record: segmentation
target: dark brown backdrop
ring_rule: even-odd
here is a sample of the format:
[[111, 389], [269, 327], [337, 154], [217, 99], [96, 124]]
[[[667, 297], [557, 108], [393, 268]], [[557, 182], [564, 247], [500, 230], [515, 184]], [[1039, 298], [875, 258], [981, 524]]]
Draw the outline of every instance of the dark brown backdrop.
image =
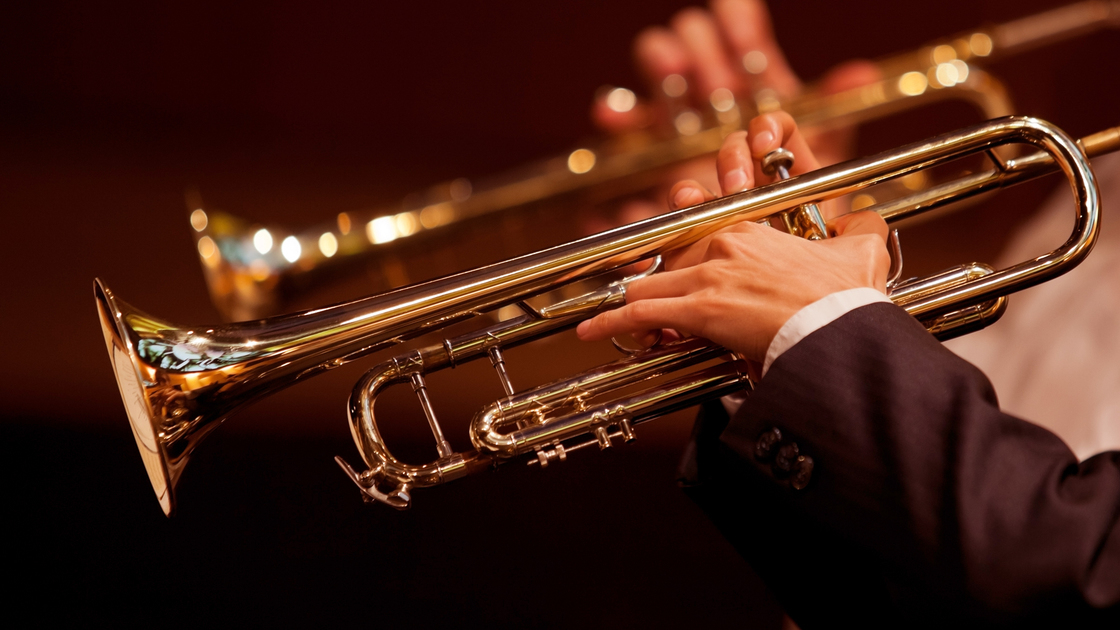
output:
[[[118, 3], [105, 7], [51, 1], [0, 15], [0, 204], [5, 230], [4, 348], [0, 384], [7, 505], [9, 571], [22, 584], [16, 602], [50, 602], [27, 609], [43, 617], [146, 619], [183, 626], [223, 615], [272, 621], [355, 620], [426, 627], [438, 622], [552, 627], [573, 624], [723, 626], [743, 620], [772, 623], [775, 609], [749, 569], [673, 485], [676, 456], [688, 432], [688, 413], [646, 430], [636, 444], [603, 456], [582, 456], [555, 471], [507, 470], [421, 494], [410, 514], [364, 505], [329, 458], [340, 453], [356, 461], [345, 424], [344, 398], [366, 362], [301, 385], [240, 414], [200, 449], [182, 485], [180, 514], [170, 522], [160, 515], [133, 446], [95, 320], [90, 281], [100, 275], [128, 302], [183, 323], [214, 321], [187, 228], [183, 190], [197, 186], [210, 206], [295, 226], [305, 219], [391, 202], [433, 181], [490, 173], [563, 150], [594, 133], [586, 115], [592, 91], [604, 84], [639, 85], [629, 62], [629, 42], [640, 27], [665, 20], [684, 3], [501, 2], [478, 8], [465, 3], [245, 3], [233, 9], [220, 2]], [[940, 36], [1058, 4], [1046, 1], [952, 0], [934, 5], [892, 2], [829, 3], [774, 1], [777, 30], [795, 69], [810, 80], [838, 61], [907, 49]], [[1119, 39], [1113, 31], [1040, 51], [992, 67], [1011, 87], [1021, 113], [1043, 116], [1078, 136], [1117, 122]], [[940, 248], [916, 248], [911, 271], [936, 267], [952, 253], [981, 259], [999, 249], [1006, 221], [1027, 214], [1042, 189], [1035, 186], [978, 212]], [[881, 149], [970, 122], [966, 112], [951, 112], [868, 128], [862, 150]], [[949, 229], [944, 222], [911, 230], [915, 237], [935, 236]], [[580, 354], [569, 339], [552, 345], [562, 355]]]

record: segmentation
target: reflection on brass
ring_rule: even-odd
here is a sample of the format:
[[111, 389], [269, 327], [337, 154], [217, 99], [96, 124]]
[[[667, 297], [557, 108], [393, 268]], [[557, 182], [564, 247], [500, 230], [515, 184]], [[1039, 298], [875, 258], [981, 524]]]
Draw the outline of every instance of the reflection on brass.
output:
[[253, 244], [256, 250], [262, 255], [267, 254], [271, 251], [273, 242], [271, 233], [266, 229], [263, 228], [256, 231], [253, 236]]
[[[208, 208], [209, 224], [200, 229], [192, 214], [195, 238], [210, 237], [220, 250], [221, 259], [201, 258], [213, 302], [228, 321], [273, 315], [284, 306], [278, 287], [316, 284], [303, 279], [311, 271], [347, 270], [347, 263], [400, 248], [403, 241], [428, 235], [443, 240], [429, 240], [433, 248], [445, 247], [456, 238], [455, 224], [543, 201], [592, 191], [597, 200], [633, 193], [648, 187], [660, 171], [718, 149], [723, 138], [757, 113], [781, 108], [791, 113], [802, 128], [827, 128], [859, 123], [950, 98], [974, 104], [985, 119], [1014, 113], [1001, 84], [975, 64], [1118, 23], [1120, 0], [1088, 0], [986, 29], [973, 31], [906, 53], [878, 60], [881, 81], [833, 95], [811, 85], [800, 96], [783, 102], [773, 90], [760, 89], [747, 102], [737, 102], [727, 90], [715, 90], [706, 112], [687, 109], [687, 79], [671, 74], [661, 85], [666, 95], [674, 100], [672, 127], [665, 136], [645, 131], [570, 152], [566, 157], [545, 161], [477, 185], [460, 178], [409, 197], [406, 206], [339, 214], [336, 220], [295, 232], [273, 226], [271, 234], [257, 242], [252, 232], [260, 227]], [[301, 256], [293, 263], [271, 244], [294, 234], [302, 245]], [[632, 106], [633, 92], [618, 87], [608, 94], [608, 106], [620, 111]], [[762, 72], [768, 63], [763, 52], [748, 52], [741, 61], [748, 72]], [[335, 235], [336, 248], [326, 250], [312, 246], [327, 232]], [[418, 226], [400, 213], [418, 219]]]
[[[533, 307], [525, 300], [689, 245], [722, 228], [744, 221], [780, 223], [769, 219], [797, 208], [863, 192], [870, 186], [968, 156], [987, 155], [1006, 144], [1025, 143], [1037, 149], [1019, 157], [993, 161], [990, 169], [871, 207], [890, 222], [1047, 173], [1061, 171], [1068, 175], [1076, 207], [1073, 233], [1062, 247], [999, 271], [971, 263], [928, 278], [891, 284], [890, 299], [944, 337], [989, 325], [1002, 312], [1007, 294], [1058, 276], [1079, 263], [1093, 247], [1099, 228], [1099, 195], [1088, 161], [1080, 146], [1050, 124], [1032, 118], [1006, 117], [877, 155], [843, 163], [530, 254], [346, 303], [268, 319], [221, 325], [181, 326], [145, 314], [120, 300], [99, 280], [95, 282], [96, 302], [111, 361], [145, 467], [165, 513], [175, 507], [175, 487], [195, 446], [227, 417], [258, 398], [355, 359], [504, 307], [511, 317], [476, 332], [398, 354], [374, 367], [355, 387], [348, 407], [352, 432], [367, 470], [359, 472], [340, 459], [339, 464], [367, 498], [401, 508], [409, 507], [413, 489], [435, 485], [524, 457], [544, 467], [592, 443], [607, 448], [615, 438], [632, 439], [636, 425], [665, 413], [750, 386], [743, 363], [723, 349], [699, 339], [654, 348], [549, 385], [508, 395], [477, 413], [470, 427], [472, 450], [453, 452], [427, 399], [426, 374], [478, 357], [490, 357], [508, 394], [513, 391], [500, 350], [571, 327], [591, 315], [624, 303], [627, 279], [547, 307]], [[393, 383], [407, 384], [419, 395], [440, 456], [430, 463], [417, 465], [398, 461], [385, 445], [373, 414], [377, 392]], [[1120, 135], [1116, 129], [1085, 139], [1097, 152], [1117, 149]], [[728, 358], [711, 368], [713, 358]]]
[[290, 263], [295, 263], [299, 260], [302, 253], [302, 246], [299, 241], [295, 236], [287, 236], [281, 244], [281, 253], [285, 260]]
[[196, 209], [191, 213], [190, 220], [192, 227], [197, 231], [201, 232], [207, 227], [208, 219], [204, 210], [200, 209]]
[[583, 174], [588, 172], [595, 166], [596, 160], [596, 156], [594, 152], [588, 149], [581, 148], [574, 151], [568, 156], [567, 164], [570, 172], [574, 174]]
[[319, 248], [324, 257], [329, 258], [335, 255], [338, 249], [338, 242], [336, 237], [331, 232], [326, 232], [321, 234], [318, 242], [319, 244]]

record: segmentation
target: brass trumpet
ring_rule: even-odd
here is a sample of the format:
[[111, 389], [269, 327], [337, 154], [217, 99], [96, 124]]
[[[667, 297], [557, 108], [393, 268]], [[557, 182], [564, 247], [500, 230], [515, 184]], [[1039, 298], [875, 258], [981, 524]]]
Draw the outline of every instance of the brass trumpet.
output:
[[[607, 448], [615, 438], [634, 439], [634, 426], [670, 411], [751, 386], [744, 364], [724, 349], [699, 339], [655, 347], [562, 381], [516, 393], [507, 374], [501, 349], [568, 328], [596, 313], [623, 303], [628, 279], [541, 309], [530, 306], [526, 299], [685, 246], [738, 221], [758, 221], [803, 236], [814, 221], [810, 206], [967, 156], [988, 155], [992, 167], [933, 190], [919, 192], [875, 208], [891, 223], [955, 201], [1059, 170], [1068, 176], [1077, 206], [1075, 229], [1060, 248], [1002, 270], [972, 263], [925, 278], [890, 284], [890, 297], [942, 338], [987, 326], [1003, 312], [1007, 294], [1058, 276], [1079, 263], [1094, 245], [1099, 225], [1098, 191], [1086, 156], [1120, 148], [1120, 127], [1081, 140], [1084, 149], [1055, 127], [1034, 118], [1007, 117], [650, 219], [531, 254], [351, 302], [268, 319], [224, 325], [183, 327], [146, 315], [118, 299], [99, 279], [94, 290], [108, 351], [143, 462], [163, 510], [170, 515], [175, 505], [175, 487], [197, 443], [244, 404], [309, 377], [416, 336], [503, 306], [516, 305], [523, 314], [470, 334], [395, 356], [370, 370], [354, 389], [348, 408], [352, 434], [368, 469], [359, 473], [339, 458], [338, 462], [368, 499], [406, 509], [414, 488], [439, 484], [528, 455], [544, 467], [591, 443]], [[454, 451], [429, 404], [424, 374], [486, 355], [493, 363], [507, 396], [477, 413], [470, 428], [471, 451]], [[398, 381], [412, 385], [434, 433], [439, 458], [423, 466], [403, 463], [392, 456], [378, 429], [373, 408], [378, 391]], [[1038, 149], [1013, 159], [1002, 159], [996, 150], [1008, 144], [1030, 144]], [[676, 376], [682, 369], [723, 357], [731, 360]]]
[[984, 120], [1015, 113], [1001, 83], [979, 67], [988, 61], [1101, 28], [1120, 24], [1120, 0], [1088, 0], [988, 28], [978, 29], [876, 62], [883, 79], [872, 84], [835, 94], [826, 94], [816, 85], [792, 100], [780, 101], [768, 90], [757, 91], [750, 102], [736, 102], [730, 93], [713, 96], [709, 112], [679, 111], [674, 135], [665, 137], [643, 131], [596, 146], [584, 147], [489, 180], [471, 183], [466, 178], [434, 186], [399, 208], [343, 212], [329, 222], [293, 232], [274, 226], [263, 226], [205, 207], [200, 198], [190, 200], [192, 230], [213, 303], [228, 321], [262, 317], [280, 312], [285, 300], [322, 280], [331, 270], [372, 254], [379, 255], [380, 274], [371, 280], [387, 289], [406, 284], [409, 270], [399, 260], [402, 251], [414, 242], [449, 234], [465, 222], [548, 200], [579, 195], [599, 201], [652, 187], [667, 168], [716, 151], [725, 136], [758, 113], [780, 108], [790, 112], [801, 127], [819, 129], [859, 123], [944, 100], [961, 100], [976, 106]]

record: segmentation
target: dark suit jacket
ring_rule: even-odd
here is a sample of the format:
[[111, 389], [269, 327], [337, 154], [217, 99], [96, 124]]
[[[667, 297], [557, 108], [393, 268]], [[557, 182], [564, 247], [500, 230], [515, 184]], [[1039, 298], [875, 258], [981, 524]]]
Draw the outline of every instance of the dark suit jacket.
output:
[[[992, 388], [981, 372], [948, 351], [902, 310], [887, 303], [858, 308], [802, 340], [778, 359], [730, 423], [719, 402], [707, 404], [697, 425], [688, 490], [768, 583], [793, 619], [806, 630], [849, 622], [865, 627], [991, 623], [1067, 627], [1080, 622], [1120, 628], [1120, 452], [1103, 453], [1080, 464], [1059, 438], [1039, 427], [1000, 412]], [[813, 463], [809, 484], [798, 491], [758, 449], [759, 436], [775, 427]]]

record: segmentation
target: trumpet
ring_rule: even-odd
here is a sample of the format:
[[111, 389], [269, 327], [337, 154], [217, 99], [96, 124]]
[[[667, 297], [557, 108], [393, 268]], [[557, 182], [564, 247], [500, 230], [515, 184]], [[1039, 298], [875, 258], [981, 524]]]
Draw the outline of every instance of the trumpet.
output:
[[1120, 23], [1120, 0], [1088, 0], [988, 28], [977, 29], [877, 61], [880, 81], [831, 95], [812, 85], [796, 98], [780, 101], [771, 90], [761, 89], [740, 103], [726, 90], [712, 95], [710, 109], [704, 113], [685, 108], [678, 112], [670, 135], [642, 131], [594, 146], [578, 147], [567, 153], [488, 180], [473, 182], [463, 178], [435, 186], [406, 200], [402, 206], [340, 213], [330, 221], [293, 232], [278, 226], [263, 226], [205, 206], [197, 194], [188, 198], [192, 231], [212, 300], [227, 322], [276, 314], [292, 296], [297, 296], [344, 266], [376, 255], [377, 269], [369, 280], [386, 289], [407, 284], [409, 273], [417, 274], [417, 266], [400, 262], [410, 250], [445, 243], [439, 239], [456, 233], [464, 224], [549, 200], [597, 202], [648, 189], [660, 179], [666, 169], [716, 151], [724, 137], [757, 114], [779, 108], [791, 113], [801, 128], [823, 129], [860, 123], [940, 101], [957, 100], [976, 106], [984, 120], [1015, 113], [1003, 85], [979, 66], [1039, 46]]
[[[873, 156], [850, 161], [512, 259], [350, 302], [267, 319], [215, 326], [178, 326], [148, 315], [119, 300], [100, 279], [94, 282], [95, 297], [108, 352], [143, 463], [163, 511], [170, 516], [175, 507], [175, 488], [192, 453], [202, 439], [238, 409], [263, 396], [363, 356], [501, 307], [515, 305], [521, 315], [442, 342], [399, 354], [372, 368], [355, 386], [348, 407], [351, 432], [367, 469], [360, 473], [340, 458], [338, 463], [367, 499], [405, 509], [415, 488], [436, 485], [523, 458], [543, 468], [592, 443], [607, 449], [616, 439], [633, 440], [636, 425], [674, 410], [752, 386], [745, 364], [728, 351], [699, 338], [657, 346], [581, 374], [523, 392], [516, 392], [506, 369], [502, 349], [572, 327], [585, 318], [624, 303], [627, 278], [574, 298], [535, 309], [528, 299], [685, 246], [739, 221], [754, 221], [809, 238], [827, 237], [813, 205], [969, 156], [987, 155], [992, 167], [956, 181], [872, 207], [891, 223], [967, 198], [1060, 170], [1068, 177], [1077, 209], [1073, 231], [1062, 247], [999, 271], [974, 262], [924, 278], [898, 282], [895, 268], [889, 296], [942, 339], [990, 325], [1004, 310], [1008, 294], [1058, 276], [1079, 263], [1091, 250], [1099, 230], [1099, 196], [1087, 156], [1120, 149], [1120, 127], [1075, 142], [1047, 122], [1025, 117], [1005, 117]], [[427, 396], [426, 374], [484, 356], [489, 358], [507, 395], [477, 413], [470, 426], [471, 450], [457, 452], [446, 437]], [[374, 414], [375, 398], [385, 387], [406, 382], [416, 392], [435, 439], [438, 458], [428, 464], [412, 465], [394, 458], [383, 439]], [[1031, 144], [1035, 149], [1012, 159], [1002, 158], [1001, 146]], [[896, 263], [901, 263], [896, 239], [892, 239]]]

